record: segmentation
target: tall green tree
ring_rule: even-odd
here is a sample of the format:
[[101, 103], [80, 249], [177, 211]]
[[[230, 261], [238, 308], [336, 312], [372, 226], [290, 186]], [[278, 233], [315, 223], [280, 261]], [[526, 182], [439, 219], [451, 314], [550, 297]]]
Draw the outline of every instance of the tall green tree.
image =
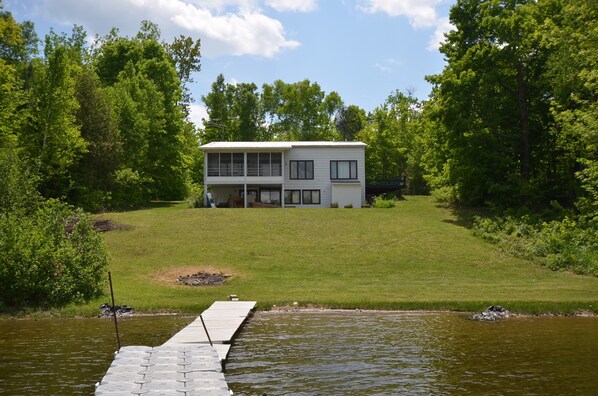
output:
[[99, 39], [99, 43], [94, 51], [94, 66], [102, 84], [116, 87], [116, 92], [113, 96], [117, 99], [119, 129], [126, 158], [128, 152], [135, 151], [135, 146], [128, 143], [136, 141], [140, 144], [130, 163], [143, 162], [124, 167], [130, 170], [120, 174], [137, 175], [139, 183], [146, 185], [151, 196], [155, 198], [169, 199], [182, 198], [185, 194], [188, 177], [189, 164], [186, 159], [193, 148], [187, 144], [187, 123], [182, 101], [182, 85], [176, 69], [174, 60], [169, 56], [164, 45], [159, 42], [159, 30], [157, 25], [144, 21], [138, 35], [134, 38], [120, 37], [115, 29], [108, 35]]
[[406, 176], [408, 183], [408, 192], [417, 193], [422, 193], [426, 191], [426, 185], [423, 179], [422, 151], [421, 147], [420, 104], [412, 94], [396, 91], [387, 98], [382, 106], [377, 107], [369, 116], [369, 121], [356, 138], [367, 144], [366, 153], [366, 174], [373, 179], [391, 179], [400, 176]]
[[556, 146], [564, 160], [564, 170], [573, 180], [576, 175], [581, 187], [578, 204], [585, 218], [596, 226], [598, 222], [598, 23], [598, 3], [592, 0], [581, 0], [573, 2], [564, 2], [561, 10], [557, 5], [553, 7], [553, 15], [545, 20], [543, 33], [545, 38], [544, 45], [552, 49], [549, 61], [549, 75], [552, 85], [552, 112], [557, 120], [553, 133], [556, 137]]
[[352, 141], [364, 126], [366, 119], [366, 114], [364, 110], [355, 105], [351, 105], [347, 107], [345, 106], [339, 109], [334, 118], [334, 124], [342, 138], [346, 141]]
[[317, 83], [312, 83], [306, 80], [290, 84], [279, 80], [270, 85], [266, 84], [263, 87], [262, 101], [266, 119], [270, 121], [270, 127], [273, 137], [280, 140], [332, 140], [339, 137], [334, 125], [334, 116], [343, 106], [342, 100], [336, 91], [326, 94]]
[[76, 119], [80, 129], [81, 137], [87, 142], [87, 149], [77, 163], [73, 172], [73, 189], [70, 195], [70, 201], [76, 203], [87, 210], [96, 211], [110, 207], [110, 193], [114, 188], [114, 176], [122, 161], [122, 142], [120, 138], [115, 112], [106, 89], [101, 87], [98, 77], [92, 69], [85, 65], [77, 77], [75, 88], [75, 96], [79, 104], [76, 114]]
[[446, 136], [452, 159], [450, 181], [457, 189], [464, 202], [474, 204], [490, 202], [514, 205], [520, 202], [534, 204], [558, 197], [562, 190], [548, 191], [564, 182], [564, 175], [552, 171], [545, 161], [553, 155], [554, 139], [547, 131], [553, 121], [550, 115], [549, 85], [545, 73], [549, 52], [541, 44], [540, 26], [548, 11], [533, 0], [459, 0], [451, 9], [450, 18], [456, 29], [450, 32], [441, 50], [447, 59], [447, 65], [442, 74], [428, 78], [436, 85], [435, 94], [440, 105], [438, 114], [446, 129]]
[[46, 39], [45, 59], [34, 64], [34, 75], [30, 106], [32, 115], [20, 136], [20, 143], [29, 157], [35, 164], [35, 169], [38, 173], [40, 178], [40, 190], [45, 197], [63, 197], [68, 194], [72, 186], [72, 167], [86, 150], [86, 142], [81, 136], [76, 120], [76, 112], [79, 106], [75, 96], [75, 81], [79, 66], [72, 62], [69, 56], [69, 50], [66, 46], [54, 43], [49, 35]]

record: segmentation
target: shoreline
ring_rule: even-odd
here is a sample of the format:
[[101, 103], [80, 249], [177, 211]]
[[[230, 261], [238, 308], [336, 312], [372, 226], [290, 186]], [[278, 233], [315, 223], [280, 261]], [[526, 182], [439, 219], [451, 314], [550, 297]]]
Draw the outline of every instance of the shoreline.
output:
[[[483, 311], [482, 310], [430, 308], [431, 309], [419, 308], [410, 309], [406, 308], [390, 309], [360, 308], [333, 308], [322, 306], [310, 305], [305, 306], [297, 305], [273, 305], [269, 307], [257, 307], [254, 312], [259, 314], [304, 312], [307, 313], [324, 313], [328, 312], [341, 313], [364, 312], [412, 313], [416, 314], [439, 313], [458, 313], [472, 315]], [[8, 313], [0, 313], [0, 320], [34, 320], [57, 319], [112, 319], [112, 316], [106, 317], [101, 317], [100, 314], [89, 315], [73, 314], [64, 313], [59, 310], [51, 310], [47, 311], [43, 311]], [[598, 312], [581, 309], [575, 310], [572, 312], [559, 312], [549, 311], [536, 313], [511, 311], [508, 306], [504, 307], [509, 311], [509, 317], [598, 317]], [[196, 316], [195, 312], [181, 312], [165, 310], [159, 310], [155, 311], [140, 311], [117, 317], [121, 319], [144, 317], [179, 316]]]

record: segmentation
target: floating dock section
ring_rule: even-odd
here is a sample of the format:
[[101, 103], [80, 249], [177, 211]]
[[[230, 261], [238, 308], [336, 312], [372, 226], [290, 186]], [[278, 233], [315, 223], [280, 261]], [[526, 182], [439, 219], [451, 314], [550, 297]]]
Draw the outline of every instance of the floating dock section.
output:
[[165, 395], [188, 396], [196, 395], [215, 396], [228, 396], [232, 394], [225, 380], [222, 368], [230, 349], [232, 341], [255, 306], [256, 302], [232, 301], [217, 301], [195, 320], [159, 347], [133, 346], [123, 347], [115, 354], [115, 358], [104, 377], [96, 386], [95, 395], [125, 396], [138, 395]]

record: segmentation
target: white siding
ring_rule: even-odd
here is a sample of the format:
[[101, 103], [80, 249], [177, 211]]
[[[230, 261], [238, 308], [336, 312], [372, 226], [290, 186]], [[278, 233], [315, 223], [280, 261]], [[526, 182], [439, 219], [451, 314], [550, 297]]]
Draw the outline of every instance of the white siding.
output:
[[[330, 177], [330, 161], [335, 160], [357, 160], [357, 180], [352, 181], [360, 183], [361, 193], [361, 203], [353, 206], [360, 207], [365, 203], [365, 152], [364, 147], [340, 147], [336, 148], [326, 147], [295, 147], [286, 153], [284, 161], [285, 175], [285, 190], [320, 190], [321, 200], [320, 205], [288, 205], [286, 206], [309, 207], [330, 207], [332, 200], [332, 185]], [[314, 160], [314, 180], [290, 180], [289, 167], [289, 161], [294, 160]]]

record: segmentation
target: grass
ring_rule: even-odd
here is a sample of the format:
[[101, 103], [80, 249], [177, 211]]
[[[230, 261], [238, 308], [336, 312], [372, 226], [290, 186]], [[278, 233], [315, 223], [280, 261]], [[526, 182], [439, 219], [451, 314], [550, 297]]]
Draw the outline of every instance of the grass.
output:
[[[535, 313], [571, 313], [580, 310], [598, 312], [598, 278], [551, 271], [527, 261], [505, 255], [498, 248], [474, 237], [461, 220], [449, 210], [435, 206], [429, 197], [409, 197], [390, 209], [188, 209], [180, 202], [141, 210], [101, 215], [118, 223], [130, 225], [128, 229], [110, 231], [104, 234], [110, 253], [116, 303], [128, 305], [145, 312], [168, 311], [199, 313], [215, 300], [224, 300], [231, 294], [237, 294], [243, 300], [257, 300], [259, 309], [268, 309], [275, 305], [312, 305], [332, 308], [481, 310], [492, 304], [500, 304], [516, 312]], [[222, 286], [195, 287], [176, 285], [175, 278], [199, 269], [235, 275]], [[65, 314], [96, 314], [98, 305], [109, 297], [81, 306], [73, 306], [61, 311]]]

